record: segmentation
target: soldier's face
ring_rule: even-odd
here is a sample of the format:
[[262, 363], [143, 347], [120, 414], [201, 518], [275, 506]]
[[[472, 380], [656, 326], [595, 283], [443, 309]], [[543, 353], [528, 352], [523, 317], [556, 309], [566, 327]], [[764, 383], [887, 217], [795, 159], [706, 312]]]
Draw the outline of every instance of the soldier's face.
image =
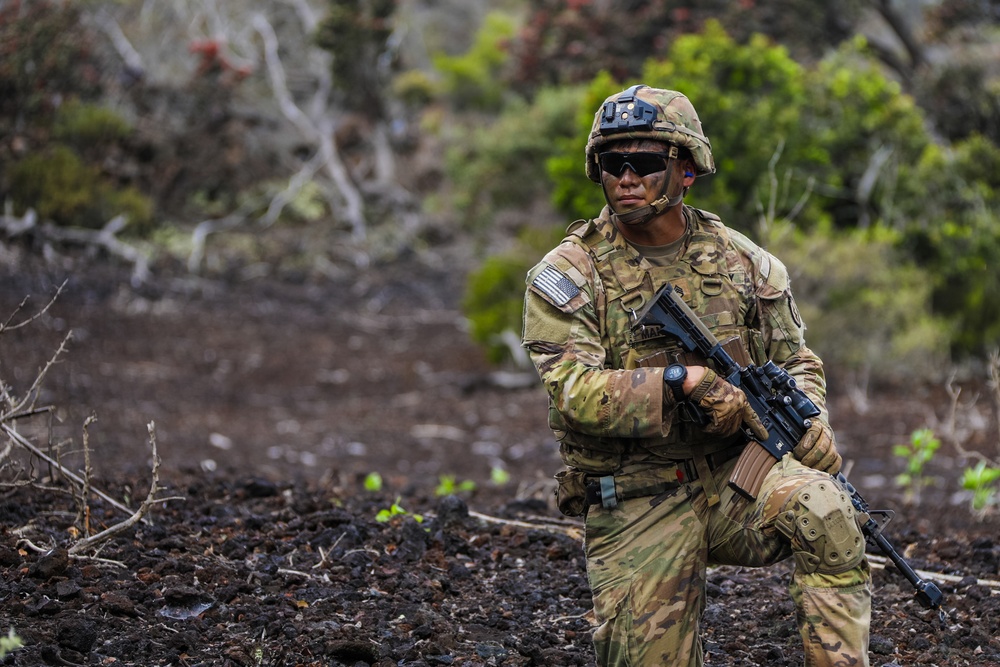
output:
[[[638, 155], [630, 162], [628, 154], [664, 154], [670, 149], [666, 143], [649, 140], [637, 140], [612, 144], [606, 147], [604, 152], [615, 154], [602, 161], [602, 182], [609, 201], [614, 211], [619, 214], [627, 212], [650, 204], [660, 197], [669, 173], [667, 169], [667, 159]], [[648, 172], [655, 165], [661, 166], [660, 170]], [[678, 164], [676, 160], [670, 164], [674, 170]]]

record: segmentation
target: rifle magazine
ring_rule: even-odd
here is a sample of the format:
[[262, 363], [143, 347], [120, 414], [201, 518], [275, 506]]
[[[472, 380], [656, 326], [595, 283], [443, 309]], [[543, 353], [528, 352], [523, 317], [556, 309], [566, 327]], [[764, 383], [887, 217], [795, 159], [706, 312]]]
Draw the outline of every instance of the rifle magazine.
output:
[[776, 460], [761, 444], [755, 441], [750, 441], [742, 452], [730, 477], [729, 484], [736, 492], [745, 498], [752, 501], [756, 499], [765, 478]]

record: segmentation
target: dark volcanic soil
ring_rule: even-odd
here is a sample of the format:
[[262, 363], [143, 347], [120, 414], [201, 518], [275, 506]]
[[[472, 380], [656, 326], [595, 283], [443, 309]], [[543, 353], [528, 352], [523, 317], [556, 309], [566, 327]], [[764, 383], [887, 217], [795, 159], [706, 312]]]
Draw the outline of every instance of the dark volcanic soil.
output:
[[[56, 304], [30, 326], [0, 335], [0, 379], [22, 394], [71, 328], [74, 334], [62, 362], [49, 369], [38, 404], [58, 406], [53, 412], [17, 421], [18, 430], [37, 444], [56, 443], [66, 467], [78, 472], [84, 419], [97, 413], [88, 433], [96, 489], [133, 508], [148, 493], [150, 466], [147, 423], [155, 422], [164, 498], [147, 519], [95, 550], [66, 554], [89, 524], [92, 533], [125, 519], [125, 512], [94, 496], [83, 515], [67, 481], [18, 447], [11, 454], [43, 483], [5, 489], [0, 506], [0, 632], [12, 626], [26, 644], [2, 665], [409, 665], [591, 665], [591, 616], [578, 523], [561, 519], [551, 503], [551, 478], [559, 463], [545, 423], [544, 398], [530, 376], [496, 372], [468, 340], [457, 306], [460, 283], [448, 271], [416, 263], [381, 268], [353, 282], [165, 281], [157, 287], [129, 288], [120, 272], [100, 267], [66, 273], [33, 270], [19, 253], [5, 249], [0, 298], [0, 322], [31, 294], [23, 314], [38, 312], [64, 278], [70, 280]], [[891, 479], [903, 466], [889, 451], [917, 428], [945, 418], [938, 390], [913, 388], [874, 391], [865, 412], [857, 412], [831, 372], [832, 418], [854, 482], [873, 505], [889, 505], [899, 512], [886, 534], [915, 567], [933, 574], [947, 597], [942, 614], [921, 609], [900, 573], [876, 560], [871, 661], [873, 665], [1000, 665], [1000, 535], [997, 515], [977, 521], [955, 483], [966, 462], [945, 447], [931, 464], [934, 482], [917, 505], [905, 506]], [[786, 588], [789, 566], [761, 570], [718, 568], [710, 573], [704, 638], [708, 665], [798, 665], [803, 657]], [[996, 447], [990, 414], [967, 428], [968, 446]], [[363, 480], [374, 471], [382, 476], [381, 490], [367, 490]], [[0, 481], [13, 482], [15, 470], [8, 465]]]

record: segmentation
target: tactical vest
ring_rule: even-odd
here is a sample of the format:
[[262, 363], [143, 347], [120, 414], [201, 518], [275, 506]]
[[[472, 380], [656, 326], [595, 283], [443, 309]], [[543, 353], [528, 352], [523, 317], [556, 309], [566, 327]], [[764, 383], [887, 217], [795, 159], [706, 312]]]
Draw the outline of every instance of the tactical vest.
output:
[[[566, 239], [587, 249], [601, 283], [595, 286], [595, 309], [599, 320], [603, 347], [608, 351], [604, 367], [611, 369], [631, 369], [642, 366], [665, 366], [675, 362], [691, 365], [711, 365], [698, 355], [685, 351], [673, 336], [633, 329], [635, 314], [641, 311], [665, 282], [669, 282], [740, 364], [766, 362], [766, 355], [760, 333], [756, 326], [757, 302], [744, 260], [731, 242], [730, 235], [716, 215], [685, 206], [690, 228], [690, 237], [679, 258], [668, 267], [654, 267], [620, 239], [616, 245], [605, 234], [609, 221], [602, 228], [594, 221], [579, 221], [570, 227]], [[709, 436], [675, 412], [669, 436], [661, 440], [613, 438], [601, 438], [569, 431], [558, 413], [551, 410], [549, 423], [560, 435], [561, 454], [567, 464], [594, 472], [611, 472], [635, 460], [680, 459], [720, 451], [733, 445], [734, 440]]]

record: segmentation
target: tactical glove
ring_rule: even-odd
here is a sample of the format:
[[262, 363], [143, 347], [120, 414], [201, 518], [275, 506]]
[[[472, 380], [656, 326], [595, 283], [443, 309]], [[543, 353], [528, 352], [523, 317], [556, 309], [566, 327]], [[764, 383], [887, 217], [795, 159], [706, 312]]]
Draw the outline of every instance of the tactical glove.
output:
[[705, 375], [689, 396], [689, 400], [700, 408], [708, 419], [708, 424], [702, 427], [706, 433], [726, 437], [736, 434], [745, 423], [759, 439], [767, 439], [768, 433], [757, 415], [749, 404], [745, 395], [741, 390], [717, 375], [712, 369], [706, 369]]
[[793, 456], [806, 466], [835, 475], [841, 469], [842, 459], [836, 448], [834, 434], [831, 428], [825, 421], [818, 419], [812, 419], [813, 423], [793, 449]]

